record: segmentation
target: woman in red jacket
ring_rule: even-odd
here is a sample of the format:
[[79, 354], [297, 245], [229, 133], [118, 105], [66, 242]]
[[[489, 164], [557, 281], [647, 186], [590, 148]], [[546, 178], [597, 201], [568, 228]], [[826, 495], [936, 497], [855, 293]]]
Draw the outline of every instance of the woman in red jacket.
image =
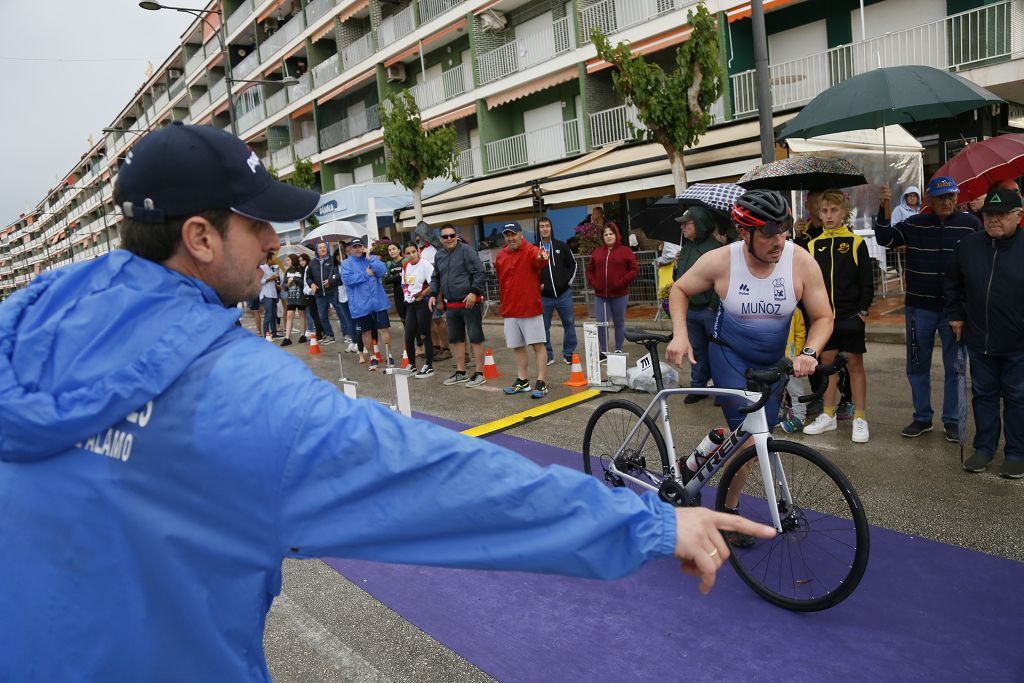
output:
[[[612, 223], [606, 223], [602, 233], [603, 244], [594, 250], [586, 268], [586, 275], [589, 285], [594, 289], [596, 297], [596, 315], [598, 322], [605, 322], [610, 315], [614, 323], [615, 351], [620, 352], [624, 341], [625, 325], [625, 313], [628, 302], [630, 284], [638, 274], [638, 266], [634, 253], [622, 243], [618, 228]], [[598, 335], [602, 357], [606, 351], [606, 333]]]

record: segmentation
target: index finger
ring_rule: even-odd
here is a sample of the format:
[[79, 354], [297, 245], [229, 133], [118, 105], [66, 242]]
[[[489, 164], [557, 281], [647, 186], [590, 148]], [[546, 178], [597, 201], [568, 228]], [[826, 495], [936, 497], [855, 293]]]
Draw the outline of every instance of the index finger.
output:
[[715, 527], [720, 530], [724, 530], [735, 531], [747, 534], [760, 538], [771, 538], [776, 535], [776, 531], [773, 527], [754, 522], [738, 515], [722, 513], [715, 513], [715, 517], [713, 521]]

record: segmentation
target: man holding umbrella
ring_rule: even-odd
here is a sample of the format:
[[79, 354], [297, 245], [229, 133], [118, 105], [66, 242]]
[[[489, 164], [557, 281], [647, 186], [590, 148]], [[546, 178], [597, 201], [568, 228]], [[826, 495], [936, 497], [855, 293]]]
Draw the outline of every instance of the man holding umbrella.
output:
[[[959, 443], [955, 365], [957, 352], [956, 342], [944, 309], [943, 277], [951, 263], [955, 248], [961, 239], [981, 230], [978, 219], [971, 214], [956, 211], [959, 188], [952, 178], [937, 175], [926, 187], [927, 202], [930, 212], [916, 214], [897, 224], [890, 225], [881, 207], [874, 226], [876, 240], [880, 245], [892, 248], [903, 246], [907, 248], [905, 309], [907, 348], [906, 374], [911, 387], [914, 410], [913, 421], [902, 430], [901, 436], [915, 438], [932, 429], [931, 385], [930, 381], [932, 352], [936, 333], [941, 340], [944, 381], [942, 419], [946, 440]], [[892, 195], [889, 187], [882, 187], [880, 193], [881, 203], [890, 200]]]
[[[1020, 194], [1012, 189], [996, 189], [989, 193], [981, 209], [986, 232], [968, 235], [957, 245], [945, 282], [946, 299], [945, 314], [954, 337], [964, 341], [969, 355], [976, 431], [973, 444], [974, 454], [963, 463], [963, 470], [974, 473], [983, 472], [994, 457], [1001, 431], [1005, 432], [1005, 461], [999, 473], [1003, 477], [1014, 479], [1024, 478], [1024, 299], [1020, 296], [1024, 288], [1024, 241], [1019, 223], [1022, 214]], [[999, 407], [1000, 397], [1003, 401], [1004, 425], [1000, 421]]]

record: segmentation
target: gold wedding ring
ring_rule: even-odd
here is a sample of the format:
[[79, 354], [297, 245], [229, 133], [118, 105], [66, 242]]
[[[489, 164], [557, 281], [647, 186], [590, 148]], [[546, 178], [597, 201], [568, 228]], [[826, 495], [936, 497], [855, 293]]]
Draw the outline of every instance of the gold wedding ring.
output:
[[707, 553], [709, 557], [714, 557], [719, 554], [717, 548], [716, 548], [711, 551]]

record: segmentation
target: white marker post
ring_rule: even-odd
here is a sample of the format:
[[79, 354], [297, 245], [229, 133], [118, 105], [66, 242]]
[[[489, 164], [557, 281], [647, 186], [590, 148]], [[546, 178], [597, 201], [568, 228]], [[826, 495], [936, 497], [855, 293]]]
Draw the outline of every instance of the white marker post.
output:
[[[611, 392], [616, 392], [621, 390], [624, 386], [607, 381], [603, 381], [601, 376], [600, 351], [598, 332], [598, 327], [607, 327], [610, 323], [588, 323], [583, 323], [584, 337], [585, 367], [590, 388]], [[610, 363], [613, 357], [621, 356], [623, 367], [621, 374], [625, 375], [624, 368], [625, 354], [613, 354], [607, 354]]]

